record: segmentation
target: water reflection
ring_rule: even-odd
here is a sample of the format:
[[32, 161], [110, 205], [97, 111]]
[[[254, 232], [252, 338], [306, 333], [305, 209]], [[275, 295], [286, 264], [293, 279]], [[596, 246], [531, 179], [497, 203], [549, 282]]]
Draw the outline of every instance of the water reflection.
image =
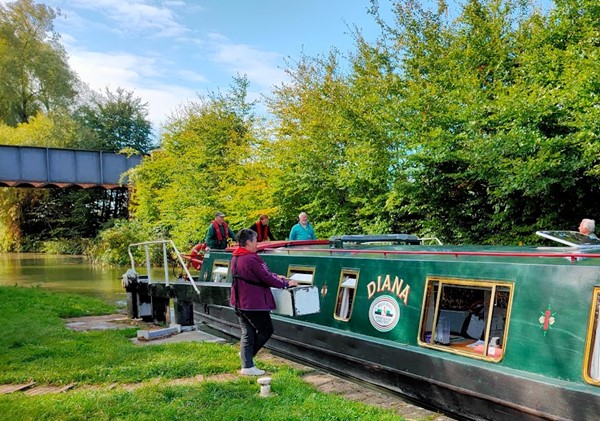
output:
[[93, 265], [86, 259], [80, 256], [52, 255], [28, 253], [0, 253], [0, 285], [37, 286], [48, 290], [69, 292], [94, 296], [112, 304], [126, 299], [126, 295], [121, 285], [121, 277], [127, 268], [104, 267], [97, 265]]

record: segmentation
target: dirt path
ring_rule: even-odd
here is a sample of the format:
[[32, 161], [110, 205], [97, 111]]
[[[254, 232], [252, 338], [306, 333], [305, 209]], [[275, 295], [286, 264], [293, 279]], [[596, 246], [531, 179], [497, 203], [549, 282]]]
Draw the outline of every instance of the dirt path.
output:
[[430, 410], [417, 406], [411, 402], [391, 393], [386, 393], [378, 390], [363, 383], [357, 383], [298, 363], [270, 353], [261, 351], [259, 358], [260, 361], [273, 361], [285, 365], [291, 366], [305, 373], [302, 378], [322, 393], [334, 394], [344, 397], [345, 399], [357, 401], [395, 411], [400, 416], [410, 421], [421, 421], [425, 420], [432, 421], [451, 421], [455, 419]]

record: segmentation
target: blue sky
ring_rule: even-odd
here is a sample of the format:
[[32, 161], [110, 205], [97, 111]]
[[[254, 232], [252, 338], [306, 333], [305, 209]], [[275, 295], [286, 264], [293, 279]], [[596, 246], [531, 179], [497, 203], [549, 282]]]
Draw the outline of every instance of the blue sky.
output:
[[[353, 48], [353, 42], [348, 26], [357, 25], [368, 39], [374, 40], [380, 31], [368, 11], [369, 0], [303, 0], [299, 1], [263, 0], [47, 0], [38, 1], [62, 12], [55, 22], [55, 30], [61, 34], [61, 40], [69, 55], [70, 65], [93, 90], [124, 88], [133, 92], [149, 105], [149, 117], [157, 129], [177, 106], [218, 89], [226, 91], [237, 73], [248, 76], [250, 83], [250, 100], [270, 92], [272, 86], [286, 80], [284, 71], [286, 58], [297, 59], [303, 52], [310, 56], [328, 53], [333, 46], [344, 52]], [[387, 0], [380, 0], [382, 7], [389, 7]]]
[[[343, 53], [353, 49], [354, 43], [349, 27], [357, 26], [368, 41], [374, 41], [380, 32], [368, 10], [369, 0], [45, 0], [38, 0], [62, 13], [55, 19], [55, 30], [60, 33], [72, 68], [93, 90], [101, 91], [108, 87], [114, 92], [119, 86], [133, 92], [148, 104], [149, 116], [156, 130], [177, 107], [217, 89], [226, 92], [236, 74], [247, 75], [250, 82], [249, 99], [260, 99], [262, 94], [269, 94], [274, 86], [286, 81], [285, 60], [295, 61], [304, 53], [310, 56], [328, 53], [333, 46]], [[390, 0], [378, 0], [385, 18], [391, 20]], [[448, 0], [452, 8], [456, 9], [461, 0]], [[425, 4], [435, 4], [435, 0], [420, 0]], [[537, 0], [547, 6], [551, 0]], [[5, 5], [9, 0], [0, 0]]]

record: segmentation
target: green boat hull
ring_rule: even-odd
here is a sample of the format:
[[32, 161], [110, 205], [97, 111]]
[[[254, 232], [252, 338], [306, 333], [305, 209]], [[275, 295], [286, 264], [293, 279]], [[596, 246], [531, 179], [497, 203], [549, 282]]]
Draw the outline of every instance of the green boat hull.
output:
[[[544, 248], [501, 248], [400, 245], [358, 245], [351, 247], [319, 244], [274, 244], [259, 253], [272, 271], [289, 276], [299, 274], [319, 291], [319, 313], [291, 316], [273, 315], [275, 332], [267, 346], [293, 358], [383, 387], [429, 406], [465, 419], [552, 419], [597, 420], [600, 413], [600, 379], [595, 375], [594, 366], [600, 348], [594, 346], [600, 305], [600, 254], [566, 247]], [[229, 304], [230, 276], [227, 270], [232, 250], [210, 252], [204, 258], [202, 268], [194, 278], [198, 293], [188, 280], [167, 285], [138, 283], [133, 290], [157, 298], [170, 299], [193, 306], [193, 320], [239, 337], [238, 320]]]

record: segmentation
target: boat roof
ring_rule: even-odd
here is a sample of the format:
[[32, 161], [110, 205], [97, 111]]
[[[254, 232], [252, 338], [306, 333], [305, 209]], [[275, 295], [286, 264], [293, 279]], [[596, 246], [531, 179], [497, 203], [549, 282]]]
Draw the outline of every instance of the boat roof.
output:
[[[585, 260], [594, 265], [600, 264], [600, 240], [586, 236], [574, 231], [537, 231], [537, 235], [551, 240], [559, 245], [550, 247], [522, 246], [464, 245], [459, 246], [451, 245], [422, 245], [419, 237], [407, 234], [357, 235], [334, 236], [329, 240], [277, 241], [258, 242], [258, 252], [270, 254], [275, 253], [280, 254], [321, 256], [328, 255], [353, 255], [368, 258], [414, 258], [419, 255], [419, 259], [453, 259], [460, 256], [467, 257], [477, 260], [490, 257], [502, 257], [519, 260], [523, 258], [562, 258], [565, 264]], [[227, 250], [233, 251], [234, 247]]]

